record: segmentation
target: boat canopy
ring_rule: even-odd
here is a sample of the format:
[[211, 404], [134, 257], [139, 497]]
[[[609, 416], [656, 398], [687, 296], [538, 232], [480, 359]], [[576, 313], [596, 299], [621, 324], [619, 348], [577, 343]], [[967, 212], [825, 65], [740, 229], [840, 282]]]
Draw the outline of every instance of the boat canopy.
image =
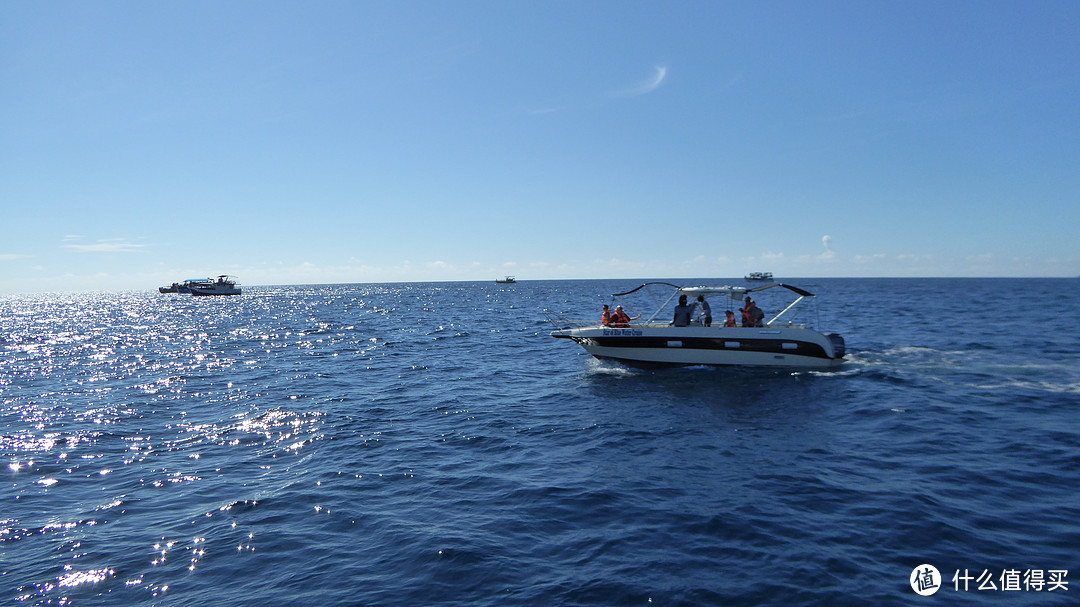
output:
[[663, 285], [673, 289], [672, 294], [645, 322], [652, 322], [667, 304], [677, 296], [682, 295], [693, 297], [708, 295], [726, 295], [734, 300], [743, 295], [779, 287], [792, 291], [799, 296], [789, 305], [764, 324], [771, 325], [793, 308], [806, 297], [815, 297], [812, 293], [800, 288], [781, 283], [773, 283], [751, 288], [736, 286], [701, 286], [683, 287], [665, 282], [647, 282], [631, 290], [621, 293], [613, 294], [613, 297], [620, 297], [632, 294], [650, 285]]
[[689, 296], [708, 295], [726, 295], [733, 297], [776, 287], [780, 287], [790, 290], [803, 297], [813, 297], [813, 294], [800, 288], [781, 283], [774, 283], [752, 288], [736, 286], [705, 286], [683, 287], [664, 282], [649, 282], [627, 292], [613, 294], [613, 298], [628, 295], [650, 285], [664, 285], [674, 288], [678, 294], [685, 294]]
[[685, 287], [678, 289], [679, 294], [684, 294], [689, 296], [710, 295], [727, 295], [732, 297], [744, 294], [750, 291], [746, 287], [728, 286], [705, 286]]
[[803, 297], [813, 297], [813, 294], [800, 288], [781, 283], [773, 283], [753, 288], [726, 286], [722, 286], [710, 287], [706, 286], [692, 287], [686, 287], [679, 289], [680, 293], [691, 295], [723, 294], [733, 296], [757, 292], [777, 287], [781, 287], [789, 290]]

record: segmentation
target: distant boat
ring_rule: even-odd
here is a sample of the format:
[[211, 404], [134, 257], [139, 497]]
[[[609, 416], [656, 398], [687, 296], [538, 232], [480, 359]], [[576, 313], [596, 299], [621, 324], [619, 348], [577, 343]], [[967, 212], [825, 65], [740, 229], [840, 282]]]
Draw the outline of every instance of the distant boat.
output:
[[506, 276], [503, 280], [497, 279], [495, 281], [496, 284], [515, 284], [517, 279], [513, 276]]
[[221, 275], [215, 280], [199, 281], [190, 285], [189, 288], [192, 295], [199, 296], [236, 295], [241, 294], [241, 290], [235, 278], [227, 275]]
[[752, 281], [768, 281], [773, 280], [773, 274], [770, 272], [752, 272], [745, 276], [745, 280]]
[[189, 279], [181, 283], [173, 283], [168, 286], [159, 287], [159, 293], [191, 294], [198, 296], [231, 295], [241, 295], [241, 289], [235, 278], [227, 275], [221, 275], [216, 280], [211, 278], [201, 279]]

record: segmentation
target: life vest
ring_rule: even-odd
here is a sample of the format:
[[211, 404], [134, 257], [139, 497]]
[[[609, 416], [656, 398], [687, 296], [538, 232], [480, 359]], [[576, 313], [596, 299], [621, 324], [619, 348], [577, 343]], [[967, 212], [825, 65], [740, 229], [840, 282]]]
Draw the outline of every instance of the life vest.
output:
[[724, 326], [727, 327], [733, 327], [737, 326], [736, 320], [735, 320], [734, 316], [731, 316], [726, 319]]
[[748, 315], [750, 322], [751, 326], [757, 327], [761, 327], [764, 316], [763, 311], [754, 304], [748, 311]]
[[604, 310], [602, 316], [602, 325], [606, 326], [611, 324], [612, 318], [610, 310]]
[[612, 324], [617, 327], [628, 327], [629, 325], [630, 319], [628, 315], [625, 311], [621, 311], [617, 309], [612, 317]]

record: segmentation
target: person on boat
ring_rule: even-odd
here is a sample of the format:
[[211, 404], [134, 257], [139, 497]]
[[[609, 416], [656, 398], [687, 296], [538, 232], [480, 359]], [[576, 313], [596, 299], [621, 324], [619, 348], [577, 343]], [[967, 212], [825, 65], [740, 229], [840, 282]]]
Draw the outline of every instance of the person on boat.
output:
[[692, 308], [687, 305], [687, 299], [686, 295], [681, 295], [679, 299], [679, 303], [674, 309], [674, 316], [672, 325], [678, 327], [684, 327], [689, 326], [692, 313]]
[[762, 322], [764, 318], [764, 312], [757, 306], [755, 302], [748, 299], [747, 307], [743, 311], [745, 327], [761, 327], [763, 326]]
[[709, 304], [704, 297], [699, 295], [697, 300], [701, 305], [702, 311], [704, 316], [703, 321], [703, 325], [710, 328], [712, 321], [711, 308]]
[[725, 311], [726, 319], [724, 325], [726, 327], [736, 327], [737, 325], [734, 313], [730, 310]]
[[611, 321], [613, 326], [622, 328], [629, 327], [629, 323], [633, 320], [640, 318], [641, 314], [638, 315], [632, 318], [625, 312], [621, 305], [618, 305], [613, 315]]
[[612, 319], [612, 315], [608, 305], [604, 303], [603, 307], [602, 318], [602, 322], [601, 320], [603, 326], [610, 326]]

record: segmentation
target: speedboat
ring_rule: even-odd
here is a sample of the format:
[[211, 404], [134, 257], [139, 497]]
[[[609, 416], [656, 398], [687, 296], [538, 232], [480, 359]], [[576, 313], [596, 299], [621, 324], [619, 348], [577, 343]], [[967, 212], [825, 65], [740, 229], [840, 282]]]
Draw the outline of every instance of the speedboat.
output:
[[[844, 339], [838, 334], [823, 334], [814, 329], [787, 319], [798, 304], [815, 296], [804, 289], [785, 284], [775, 283], [752, 288], [727, 286], [704, 286], [682, 287], [668, 283], [651, 282], [612, 297], [622, 298], [652, 287], [664, 286], [674, 291], [647, 320], [615, 326], [586, 321], [574, 321], [548, 313], [548, 320], [558, 328], [550, 333], [552, 337], [571, 340], [599, 359], [611, 359], [630, 366], [699, 365], [774, 367], [829, 368], [842, 364], [846, 351]], [[782, 289], [794, 294], [797, 298], [771, 319], [747, 320], [737, 326], [726, 326], [725, 312], [716, 302], [711, 305], [715, 317], [711, 326], [707, 326], [699, 310], [692, 310], [690, 323], [685, 327], [656, 319], [670, 302], [682, 296], [695, 303], [698, 297], [729, 298], [731, 305], [727, 310], [739, 310], [740, 298], [751, 299], [750, 295], [771, 289]]]
[[241, 289], [235, 278], [227, 275], [221, 275], [217, 279], [193, 280], [185, 281], [184, 286], [192, 295], [198, 296], [237, 295], [241, 294]]

